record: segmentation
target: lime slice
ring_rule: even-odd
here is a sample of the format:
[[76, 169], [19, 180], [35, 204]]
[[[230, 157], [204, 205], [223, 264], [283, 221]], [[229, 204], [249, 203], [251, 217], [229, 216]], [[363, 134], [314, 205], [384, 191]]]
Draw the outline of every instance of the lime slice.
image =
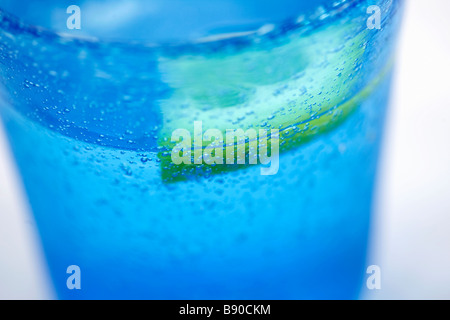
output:
[[[163, 117], [163, 122], [159, 137], [161, 167], [163, 180], [167, 182], [181, 181], [192, 175], [213, 174], [246, 167], [242, 165], [173, 164], [170, 153], [177, 143], [171, 141], [172, 132], [179, 128], [189, 130], [193, 142], [195, 121], [202, 121], [203, 132], [209, 129], [218, 129], [226, 136], [226, 129], [256, 129], [278, 129], [280, 133], [280, 152], [284, 152], [305, 142], [318, 135], [335, 127], [347, 117], [374, 88], [376, 80], [355, 94], [355, 88], [360, 81], [357, 72], [365, 51], [364, 43], [367, 30], [351, 37], [356, 27], [348, 25], [331, 25], [318, 30], [306, 36], [301, 36], [295, 32], [280, 39], [263, 41], [247, 48], [230, 52], [226, 50], [205, 55], [181, 55], [175, 58], [161, 58], [160, 69], [163, 79], [173, 90], [171, 97], [160, 102], [160, 107]], [[249, 141], [246, 141], [246, 154], [248, 154]], [[203, 143], [203, 148], [211, 142]]]

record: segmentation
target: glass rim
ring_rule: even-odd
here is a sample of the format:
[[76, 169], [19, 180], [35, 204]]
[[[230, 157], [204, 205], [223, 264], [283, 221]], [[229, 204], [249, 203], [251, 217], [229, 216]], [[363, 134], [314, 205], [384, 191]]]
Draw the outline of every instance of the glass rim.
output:
[[195, 39], [179, 41], [162, 41], [156, 42], [140, 40], [124, 39], [117, 39], [105, 37], [100, 37], [88, 35], [76, 35], [29, 23], [18, 16], [7, 11], [0, 6], [0, 30], [14, 30], [16, 34], [28, 34], [34, 37], [43, 37], [61, 42], [61, 44], [73, 42], [84, 44], [100, 43], [108, 45], [120, 45], [150, 47], [172, 47], [196, 45], [202, 44], [223, 42], [229, 40], [247, 40], [255, 38], [274, 37], [272, 36], [287, 31], [308, 31], [324, 25], [332, 19], [343, 16], [346, 12], [366, 0], [338, 0], [330, 2], [330, 5], [319, 4], [309, 11], [299, 14], [293, 19], [292, 17], [273, 24], [262, 24], [259, 28], [245, 31], [230, 33], [220, 33]]

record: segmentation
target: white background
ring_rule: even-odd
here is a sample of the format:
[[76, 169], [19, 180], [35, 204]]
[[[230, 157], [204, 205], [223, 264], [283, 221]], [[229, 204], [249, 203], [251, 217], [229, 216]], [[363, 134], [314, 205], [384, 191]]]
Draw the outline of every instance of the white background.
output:
[[[363, 298], [384, 299], [450, 299], [450, 35], [450, 0], [406, 0], [406, 12], [398, 55], [397, 74], [394, 87], [378, 184], [377, 202], [369, 263], [381, 266], [381, 291], [363, 291]], [[41, 250], [32, 220], [22, 200], [22, 192], [3, 132], [0, 127], [0, 299], [20, 298], [25, 299], [53, 298], [52, 292], [49, 286], [44, 265], [41, 261]]]

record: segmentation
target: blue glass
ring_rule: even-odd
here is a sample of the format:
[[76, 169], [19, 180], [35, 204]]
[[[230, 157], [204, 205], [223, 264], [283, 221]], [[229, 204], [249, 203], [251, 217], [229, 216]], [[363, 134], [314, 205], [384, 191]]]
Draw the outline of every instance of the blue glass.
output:
[[[2, 1], [0, 15], [0, 112], [35, 218], [56, 292], [60, 299], [134, 298], [141, 299], [357, 299], [365, 274], [373, 188], [392, 71], [394, 50], [403, 1], [290, 1], [160, 0], [156, 1], [81, 1], [81, 30], [66, 29], [67, 7], [73, 3], [61, 1], [33, 2]], [[171, 132], [180, 127], [192, 132], [194, 121], [203, 121], [204, 128], [231, 129], [280, 129], [279, 171], [273, 175], [261, 175], [260, 165], [177, 166], [170, 162]], [[69, 290], [66, 281], [70, 264], [81, 267], [81, 290]], [[372, 4], [380, 7], [381, 29], [367, 27], [373, 13], [366, 10]]]

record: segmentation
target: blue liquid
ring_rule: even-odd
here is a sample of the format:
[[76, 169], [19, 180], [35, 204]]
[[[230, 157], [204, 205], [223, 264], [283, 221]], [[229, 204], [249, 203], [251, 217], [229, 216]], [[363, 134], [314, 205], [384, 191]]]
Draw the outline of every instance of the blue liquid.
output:
[[[122, 298], [177, 299], [266, 299], [357, 298], [364, 279], [366, 251], [370, 222], [371, 197], [390, 83], [390, 64], [399, 18], [399, 2], [378, 1], [384, 12], [383, 30], [367, 30], [365, 9], [369, 6], [363, 1], [346, 8], [344, 14], [327, 9], [328, 17], [315, 17], [308, 23], [293, 19], [253, 33], [221, 40], [188, 43], [174, 47], [81, 41], [61, 38], [14, 23], [15, 19], [3, 13], [0, 25], [2, 97], [0, 110], [34, 215], [58, 297], [64, 299]], [[203, 167], [198, 171], [180, 174], [161, 160], [161, 153], [171, 148], [166, 135], [179, 124], [190, 125], [192, 120], [212, 114], [219, 129], [231, 128], [227, 118], [238, 119], [241, 110], [254, 109], [235, 127], [285, 127], [290, 114], [310, 120], [311, 125], [298, 129], [305, 132], [284, 140], [278, 174], [262, 177], [259, 166], [250, 166], [214, 173]], [[77, 264], [82, 270], [82, 290], [68, 290], [66, 268]], [[274, 118], [263, 115], [268, 107]], [[340, 105], [329, 105], [339, 97]], [[326, 119], [327, 109], [334, 117]], [[340, 55], [352, 58], [344, 62]]]

